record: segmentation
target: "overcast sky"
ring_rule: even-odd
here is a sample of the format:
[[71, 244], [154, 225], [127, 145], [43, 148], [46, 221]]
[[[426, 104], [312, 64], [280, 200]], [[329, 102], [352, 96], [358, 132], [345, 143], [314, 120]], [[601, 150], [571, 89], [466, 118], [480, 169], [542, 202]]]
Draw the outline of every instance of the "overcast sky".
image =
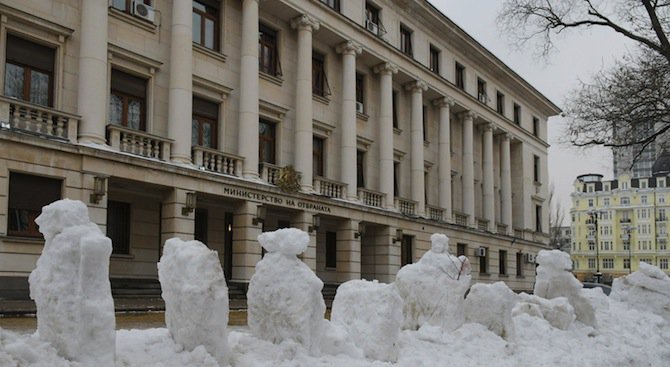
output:
[[[631, 44], [612, 31], [600, 30], [564, 32], [555, 42], [556, 48], [546, 59], [536, 58], [537, 50], [529, 47], [520, 50], [512, 45], [506, 35], [499, 33], [495, 19], [503, 1], [499, 0], [428, 0], [448, 17], [558, 106], [563, 107], [566, 97], [578, 84], [579, 80], [588, 81], [593, 74], [605, 67], [611, 65], [631, 48]], [[553, 117], [548, 121], [549, 155], [549, 180], [555, 187], [555, 194], [560, 201], [566, 216], [564, 224], [568, 222], [572, 184], [577, 175], [588, 173], [602, 173], [606, 179], [612, 177], [612, 160], [610, 150], [602, 149], [579, 150], [569, 146], [559, 145], [558, 138], [565, 132], [565, 121], [560, 117]]]

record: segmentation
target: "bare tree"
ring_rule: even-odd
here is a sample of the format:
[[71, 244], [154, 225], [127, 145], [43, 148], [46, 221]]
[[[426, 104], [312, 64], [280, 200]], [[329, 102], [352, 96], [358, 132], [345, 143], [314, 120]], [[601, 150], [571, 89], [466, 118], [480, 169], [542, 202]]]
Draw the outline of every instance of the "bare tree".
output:
[[549, 243], [552, 248], [561, 248], [562, 245], [561, 240], [561, 233], [560, 228], [563, 224], [565, 213], [560, 202], [555, 195], [555, 187], [552, 181], [549, 187], [548, 208], [549, 206]]
[[553, 37], [570, 29], [602, 28], [611, 30], [637, 43], [640, 49], [616, 63], [614, 67], [597, 73], [591, 82], [581, 84], [567, 101], [566, 114], [568, 121], [567, 141], [577, 146], [585, 147], [598, 145], [632, 150], [634, 157], [631, 166], [650, 144], [655, 142], [666, 148], [670, 140], [670, 41], [670, 0], [506, 0], [498, 17], [501, 28], [522, 44], [539, 40], [541, 53], [546, 56], [553, 47]]

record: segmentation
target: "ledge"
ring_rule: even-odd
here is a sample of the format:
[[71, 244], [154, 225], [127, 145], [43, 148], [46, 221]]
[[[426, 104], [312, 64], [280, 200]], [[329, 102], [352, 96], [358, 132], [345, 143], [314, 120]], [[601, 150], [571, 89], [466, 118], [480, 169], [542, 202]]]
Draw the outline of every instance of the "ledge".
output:
[[156, 34], [158, 27], [155, 23], [151, 23], [114, 8], [109, 6], [109, 11], [108, 13], [111, 18], [115, 18], [135, 26], [149, 32]]
[[135, 259], [135, 256], [131, 254], [113, 254], [113, 252], [110, 256], [110, 259], [123, 260], [131, 260]]
[[400, 134], [404, 131], [399, 128], [395, 127], [393, 128], [394, 134], [398, 135], [402, 135]]
[[364, 121], [368, 121], [369, 117], [369, 115], [362, 113], [357, 112], [356, 115], [357, 115], [357, 119]]
[[265, 73], [266, 72], [259, 71], [259, 77], [262, 79], [275, 84], [279, 86], [283, 86], [283, 79], [279, 77]]
[[314, 94], [312, 94], [312, 99], [315, 101], [322, 103], [326, 105], [329, 105], [330, 99], [326, 97]]
[[30, 245], [44, 245], [45, 241], [43, 238], [38, 238], [22, 237], [9, 235], [7, 236], [0, 236], [0, 239], [2, 239], [4, 243], [4, 241], [15, 243], [25, 244]]
[[194, 51], [198, 52], [204, 55], [215, 59], [220, 62], [225, 63], [227, 59], [227, 55], [224, 54], [214, 50], [208, 48], [196, 43], [192, 43], [192, 47]]

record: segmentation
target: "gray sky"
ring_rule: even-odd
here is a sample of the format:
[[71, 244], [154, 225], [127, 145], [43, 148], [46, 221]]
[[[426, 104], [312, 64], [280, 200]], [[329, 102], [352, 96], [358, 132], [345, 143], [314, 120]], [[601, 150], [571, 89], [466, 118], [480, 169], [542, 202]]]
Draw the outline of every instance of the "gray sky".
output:
[[[537, 49], [529, 46], [521, 49], [511, 45], [507, 35], [501, 34], [497, 28], [495, 18], [502, 4], [502, 0], [428, 0], [448, 17], [542, 93], [562, 108], [567, 95], [577, 85], [579, 80], [588, 81], [594, 73], [610, 65], [630, 48], [632, 43], [612, 31], [606, 30], [567, 31], [555, 40], [556, 49], [545, 59], [540, 59], [535, 56]], [[565, 214], [564, 225], [568, 222], [572, 184], [577, 175], [588, 173], [601, 173], [607, 178], [612, 177], [612, 159], [609, 150], [595, 148], [584, 150], [558, 144], [558, 140], [565, 130], [565, 120], [560, 117], [554, 117], [549, 120], [548, 138], [551, 145], [549, 149], [549, 173], [550, 181], [555, 187], [555, 195], [559, 199]]]

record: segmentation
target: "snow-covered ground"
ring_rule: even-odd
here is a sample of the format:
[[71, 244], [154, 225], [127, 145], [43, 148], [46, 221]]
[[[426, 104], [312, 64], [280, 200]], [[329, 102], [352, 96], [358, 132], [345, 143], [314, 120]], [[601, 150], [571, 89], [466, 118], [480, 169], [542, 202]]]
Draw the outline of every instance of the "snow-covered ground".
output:
[[643, 263], [639, 271], [615, 281], [610, 298], [598, 288], [585, 291], [570, 273], [570, 256], [557, 250], [539, 252], [535, 295], [516, 295], [503, 283], [473, 285], [464, 301], [462, 297], [471, 278], [468, 259], [448, 255], [448, 237], [438, 234], [432, 236], [433, 246], [418, 262], [401, 271], [399, 283], [386, 285], [358, 280], [345, 283], [333, 302], [333, 322], [323, 319], [325, 308], [321, 294], [322, 282], [296, 257], [307, 247], [308, 235], [296, 229], [285, 229], [262, 235], [259, 240], [268, 253], [259, 263], [249, 287], [249, 328], [227, 328], [228, 306], [225, 282], [218, 264], [218, 255], [196, 241], [170, 241], [159, 266], [169, 328], [115, 331], [107, 273], [92, 275], [94, 267], [107, 268], [111, 244], [89, 220], [83, 203], [61, 202], [45, 207], [38, 223], [46, 238], [45, 249], [31, 278], [31, 294], [38, 306], [38, 332], [23, 335], [0, 328], [0, 367], [223, 367], [227, 362], [232, 366], [258, 367], [455, 366], [670, 366], [670, 278], [659, 269]]

